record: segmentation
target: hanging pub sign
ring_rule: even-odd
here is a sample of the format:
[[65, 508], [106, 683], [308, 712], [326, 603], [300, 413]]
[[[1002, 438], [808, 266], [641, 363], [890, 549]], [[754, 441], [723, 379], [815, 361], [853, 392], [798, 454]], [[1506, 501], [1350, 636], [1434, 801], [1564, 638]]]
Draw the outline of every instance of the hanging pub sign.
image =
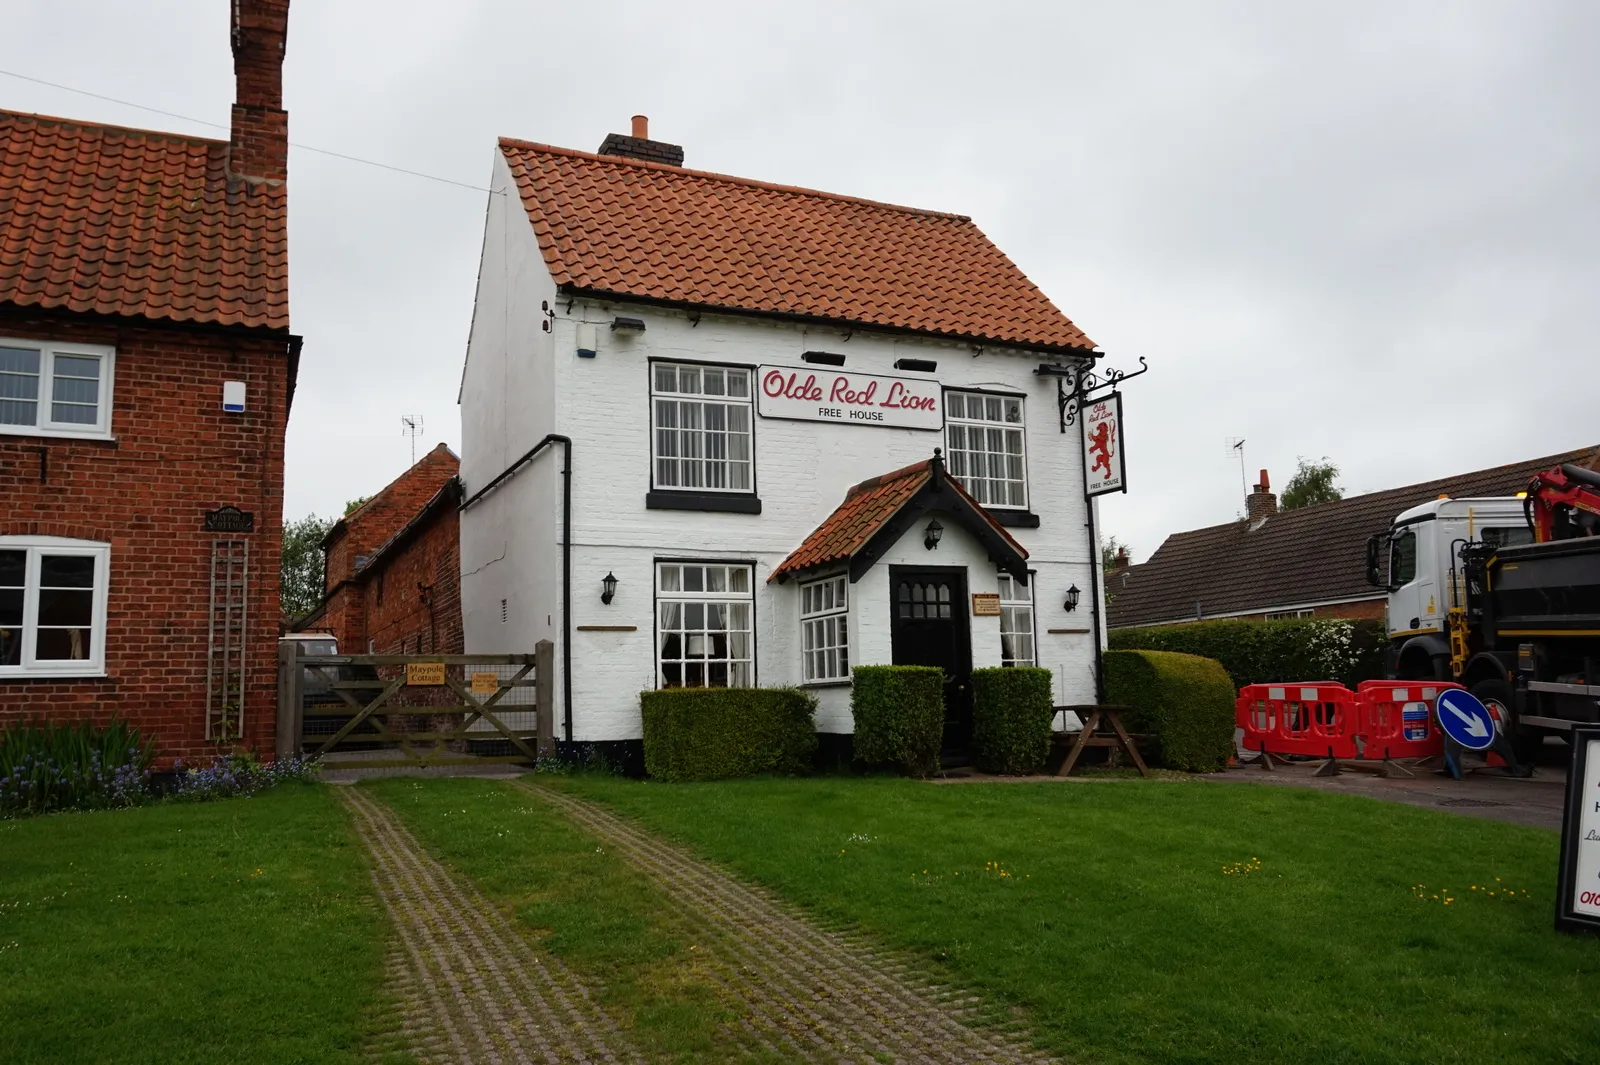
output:
[[1085, 462], [1085, 491], [1088, 498], [1119, 491], [1127, 492], [1121, 417], [1121, 398], [1119, 392], [1114, 392], [1102, 399], [1083, 402], [1081, 423]]
[[805, 368], [762, 366], [758, 368], [757, 411], [762, 417], [942, 431], [943, 425], [942, 387], [934, 380], [897, 378]]
[[1600, 726], [1582, 726], [1571, 729], [1572, 760], [1567, 783], [1559, 870], [1556, 926], [1558, 930], [1600, 932]]
[[254, 512], [244, 512], [234, 506], [224, 506], [216, 510], [205, 512], [203, 530], [209, 532], [218, 532], [241, 533], [254, 531]]

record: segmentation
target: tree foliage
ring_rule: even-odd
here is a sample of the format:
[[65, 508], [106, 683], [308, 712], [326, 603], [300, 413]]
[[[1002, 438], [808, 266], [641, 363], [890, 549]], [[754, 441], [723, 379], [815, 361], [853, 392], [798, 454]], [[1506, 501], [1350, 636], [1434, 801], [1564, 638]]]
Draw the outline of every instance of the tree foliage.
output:
[[334, 523], [332, 519], [322, 519], [313, 514], [298, 520], [285, 523], [281, 556], [280, 599], [281, 612], [286, 621], [303, 616], [317, 606], [324, 594], [324, 556], [322, 541]]
[[1338, 466], [1331, 463], [1325, 455], [1321, 462], [1308, 461], [1304, 457], [1299, 458], [1296, 472], [1290, 479], [1279, 500], [1280, 509], [1285, 511], [1343, 499], [1343, 492], [1336, 482], [1340, 472]]
[[366, 502], [373, 498], [371, 495], [359, 497], [355, 499], [347, 501], [344, 511], [344, 516], [348, 516]]

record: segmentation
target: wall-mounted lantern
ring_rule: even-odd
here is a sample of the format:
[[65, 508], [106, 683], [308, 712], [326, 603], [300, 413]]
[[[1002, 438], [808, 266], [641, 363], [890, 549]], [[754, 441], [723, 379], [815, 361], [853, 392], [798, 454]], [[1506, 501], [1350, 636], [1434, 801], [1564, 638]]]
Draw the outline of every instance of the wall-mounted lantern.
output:
[[926, 527], [924, 543], [926, 549], [931, 550], [936, 549], [942, 537], [944, 527], [934, 518]]
[[1079, 603], [1081, 592], [1074, 583], [1067, 591], [1064, 604], [1064, 608], [1068, 613], [1075, 611]]
[[602, 592], [601, 599], [602, 603], [608, 605], [612, 602], [616, 589], [617, 583], [617, 579], [614, 574], [608, 571], [608, 573], [602, 580]]

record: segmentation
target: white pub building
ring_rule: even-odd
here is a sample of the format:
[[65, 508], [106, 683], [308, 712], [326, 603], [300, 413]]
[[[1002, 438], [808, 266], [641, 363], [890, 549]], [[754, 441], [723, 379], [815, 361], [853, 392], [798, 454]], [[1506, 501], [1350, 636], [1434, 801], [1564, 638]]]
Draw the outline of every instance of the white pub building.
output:
[[494, 165], [473, 321], [460, 395], [463, 426], [461, 557], [466, 650], [474, 653], [527, 652], [544, 639], [556, 645], [556, 739], [623, 742], [641, 737], [640, 691], [675, 686], [801, 686], [816, 690], [819, 733], [851, 734], [850, 669], [857, 664], [936, 664], [947, 672], [947, 744], [960, 745], [970, 728], [970, 670], [1035, 663], [1053, 670], [1057, 703], [1094, 703], [1095, 545], [1086, 507], [1083, 434], [1063, 430], [1057, 371], [1093, 365], [1093, 345], [968, 218], [682, 168], [682, 148], [650, 139], [642, 116], [629, 136], [609, 135], [595, 155], [503, 138]]

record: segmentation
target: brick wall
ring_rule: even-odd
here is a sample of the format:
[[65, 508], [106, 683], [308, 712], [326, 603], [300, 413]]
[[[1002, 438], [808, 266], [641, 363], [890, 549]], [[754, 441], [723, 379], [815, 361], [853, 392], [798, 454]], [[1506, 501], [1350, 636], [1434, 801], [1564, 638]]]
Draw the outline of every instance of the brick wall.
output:
[[354, 576], [360, 559], [370, 556], [402, 530], [459, 471], [459, 460], [442, 442], [401, 475], [355, 510], [338, 521], [323, 542], [327, 551], [327, 587], [331, 589]]
[[[288, 388], [285, 338], [83, 320], [0, 308], [0, 335], [113, 345], [115, 353], [111, 441], [88, 441], [0, 435], [0, 535], [57, 535], [111, 543], [105, 677], [57, 680], [0, 678], [0, 725], [29, 718], [63, 719], [125, 717], [156, 737], [164, 758], [205, 759], [220, 749], [204, 740], [206, 656], [212, 534], [203, 531], [204, 512], [229, 504], [255, 514], [255, 532], [240, 535], [250, 546], [243, 746], [270, 753], [273, 748], [284, 449]], [[229, 379], [247, 382], [247, 412], [231, 415], [221, 410], [222, 384]]]
[[377, 654], [462, 653], [464, 648], [460, 592], [459, 518], [454, 494], [424, 516], [404, 540], [380, 557], [366, 574], [362, 586], [365, 593], [366, 633]]

